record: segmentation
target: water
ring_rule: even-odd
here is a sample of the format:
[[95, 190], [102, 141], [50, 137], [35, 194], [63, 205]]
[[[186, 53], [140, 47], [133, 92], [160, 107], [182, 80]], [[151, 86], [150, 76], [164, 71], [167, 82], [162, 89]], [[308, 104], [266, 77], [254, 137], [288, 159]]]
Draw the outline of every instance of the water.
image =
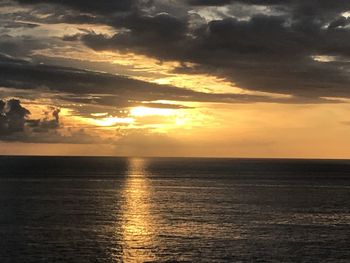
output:
[[350, 161], [222, 159], [158, 158], [144, 158], [18, 157], [0, 157], [0, 262], [162, 262], [350, 262]]

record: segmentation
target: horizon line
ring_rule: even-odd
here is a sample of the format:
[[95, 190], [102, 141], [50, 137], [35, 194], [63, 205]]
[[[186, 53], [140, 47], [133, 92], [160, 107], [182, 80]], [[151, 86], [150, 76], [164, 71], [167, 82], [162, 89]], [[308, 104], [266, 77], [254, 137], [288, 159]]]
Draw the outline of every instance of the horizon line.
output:
[[248, 159], [255, 160], [322, 160], [326, 161], [329, 160], [350, 161], [350, 158], [334, 158], [330, 157], [326, 158], [318, 157], [250, 157], [228, 156], [138, 156], [106, 155], [53, 155], [27, 154], [29, 155], [23, 154], [0, 154], [0, 158], [3, 157], [32, 157], [45, 158], [50, 157], [55, 158], [59, 157], [70, 158], [131, 158], [162, 158], [187, 159], [185, 158], [192, 159], [243, 159], [250, 160]]

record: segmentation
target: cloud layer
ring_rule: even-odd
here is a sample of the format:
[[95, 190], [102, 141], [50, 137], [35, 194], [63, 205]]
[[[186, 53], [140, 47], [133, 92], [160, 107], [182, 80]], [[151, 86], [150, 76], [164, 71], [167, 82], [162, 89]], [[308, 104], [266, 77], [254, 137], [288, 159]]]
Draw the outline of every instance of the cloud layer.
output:
[[[85, 13], [94, 17], [89, 23], [104, 24], [114, 27], [118, 32], [111, 36], [92, 32], [80, 35], [80, 40], [89, 47], [95, 50], [112, 50], [132, 52], [154, 57], [160, 60], [172, 60], [195, 63], [194, 67], [178, 69], [189, 74], [201, 72], [213, 74], [226, 78], [242, 88], [268, 92], [283, 93], [316, 98], [324, 96], [348, 97], [350, 41], [349, 20], [345, 14], [350, 8], [350, 4], [343, 1], [281, 1], [277, 0], [255, 1], [224, 1], [192, 0], [180, 2], [162, 1], [53, 1], [19, 1], [20, 3], [35, 4], [39, 7], [41, 3], [66, 6], [74, 12]], [[247, 10], [260, 7], [260, 13], [249, 15], [243, 19], [235, 16], [235, 10], [243, 7]], [[313, 59], [316, 57], [331, 56], [332, 60], [327, 62]], [[202, 15], [204, 11], [217, 18], [211, 19]], [[225, 10], [219, 12], [218, 7]]]
[[[47, 90], [64, 100], [83, 103], [110, 106], [127, 107], [139, 105], [146, 101], [148, 106], [152, 106], [152, 101], [163, 100], [205, 102], [214, 102], [233, 103], [235, 102], [280, 101], [266, 96], [259, 96], [239, 94], [218, 94], [199, 92], [187, 89], [166, 85], [161, 85], [133, 79], [123, 76], [73, 68], [47, 65], [37, 64], [0, 55], [0, 86], [16, 89], [33, 90]], [[162, 106], [159, 104], [153, 104], [156, 106]]]
[[[350, 98], [350, 2], [329, 0], [217, 0], [103, 0], [99, 1], [91, 0], [8, 0], [0, 2], [0, 90], [7, 90], [0, 97], [0, 140], [46, 142], [89, 142], [94, 140], [82, 130], [73, 132], [67, 137], [61, 130], [68, 131], [62, 123], [62, 113], [58, 109], [65, 105], [72, 111], [75, 117], [91, 117], [91, 113], [101, 113], [105, 116], [126, 117], [125, 109], [142, 105], [161, 108], [186, 109], [188, 102], [205, 103], [250, 103], [265, 102], [299, 104], [340, 102]], [[168, 85], [161, 85], [151, 82], [151, 74], [166, 76], [210, 76], [229, 83], [232, 90], [205, 92], [199, 87]], [[141, 66], [125, 59], [126, 55], [144, 61], [155, 60], [158, 65], [174, 63], [163, 72], [149, 72]], [[39, 99], [48, 103], [49, 110], [43, 117], [33, 118], [23, 102], [37, 103]], [[106, 54], [114, 54], [110, 60], [98, 60]], [[118, 64], [120, 72], [113, 71], [114, 58]], [[241, 88], [241, 93], [236, 92], [233, 87]]]
[[[74, 36], [67, 35], [64, 40], [80, 41], [86, 46], [98, 51], [107, 50], [138, 53], [153, 57], [163, 61], [193, 62], [191, 67], [186, 66], [180, 67], [175, 71], [190, 74], [205, 73], [225, 78], [241, 88], [257, 91], [288, 94], [315, 99], [322, 97], [349, 97], [349, 68], [350, 42], [349, 19], [347, 13], [350, 9], [350, 4], [344, 1], [317, 0], [307, 1], [282, 1], [278, 0], [252, 1], [229, 0], [221, 1], [196, 0], [180, 1], [147, 1], [143, 0], [123, 1], [58, 1], [54, 0], [38, 1], [26, 1], [18, 0], [17, 2], [38, 12], [45, 12], [50, 14], [40, 20], [36, 15], [30, 19], [48, 23], [62, 22], [71, 23], [85, 23], [110, 26], [117, 31], [114, 35], [99, 34], [92, 31], [86, 31]], [[74, 21], [72, 21], [72, 14], [76, 14]]]

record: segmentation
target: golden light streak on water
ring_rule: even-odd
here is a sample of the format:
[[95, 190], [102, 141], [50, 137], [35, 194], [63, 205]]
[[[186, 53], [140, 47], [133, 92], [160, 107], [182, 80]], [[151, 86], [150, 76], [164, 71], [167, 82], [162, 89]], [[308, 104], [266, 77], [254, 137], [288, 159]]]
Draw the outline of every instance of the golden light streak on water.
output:
[[125, 206], [123, 209], [122, 225], [123, 241], [123, 262], [141, 262], [152, 261], [156, 259], [154, 252], [156, 249], [155, 230], [156, 220], [152, 214], [149, 200], [151, 197], [151, 187], [146, 176], [147, 160], [138, 158], [130, 158], [129, 163], [128, 173], [124, 190]]

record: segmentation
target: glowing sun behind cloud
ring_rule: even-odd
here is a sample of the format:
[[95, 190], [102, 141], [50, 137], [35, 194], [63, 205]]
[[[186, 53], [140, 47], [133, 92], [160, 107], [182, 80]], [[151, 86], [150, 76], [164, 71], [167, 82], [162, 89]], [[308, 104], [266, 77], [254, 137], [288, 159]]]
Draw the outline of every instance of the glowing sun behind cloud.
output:
[[144, 116], [171, 116], [176, 114], [176, 110], [174, 109], [153, 108], [152, 108], [140, 106], [139, 106], [131, 109], [130, 112], [131, 116], [143, 117]]
[[108, 117], [100, 119], [95, 119], [94, 121], [96, 125], [101, 126], [112, 126], [118, 124], [129, 124], [134, 122], [134, 119], [129, 117], [128, 118], [112, 117]]

